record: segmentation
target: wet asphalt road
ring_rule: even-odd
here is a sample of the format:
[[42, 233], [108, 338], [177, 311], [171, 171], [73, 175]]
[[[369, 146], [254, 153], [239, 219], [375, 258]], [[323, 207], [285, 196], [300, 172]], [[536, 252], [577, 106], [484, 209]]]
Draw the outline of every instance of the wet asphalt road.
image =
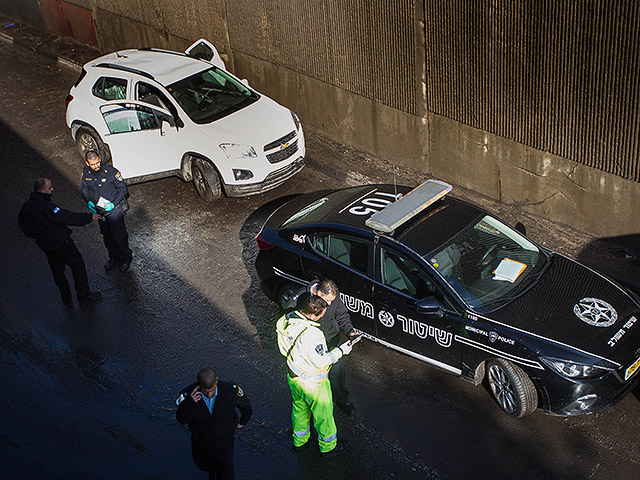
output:
[[[51, 62], [0, 42], [0, 271], [0, 373], [3, 407], [0, 411], [0, 478], [161, 479], [206, 478], [191, 462], [188, 431], [175, 421], [175, 396], [203, 365], [212, 365], [223, 379], [237, 381], [251, 397], [255, 415], [247, 427], [236, 434], [236, 474], [238, 479], [456, 479], [460, 478], [579, 479], [638, 478], [640, 426], [640, 392], [635, 391], [611, 411], [571, 418], [551, 417], [540, 412], [518, 421], [503, 415], [484, 387], [477, 387], [382, 347], [362, 342], [346, 360], [349, 384], [359, 415], [350, 419], [337, 412], [339, 433], [354, 444], [348, 455], [325, 461], [312, 451], [299, 456], [289, 450], [290, 398], [273, 330], [275, 306], [261, 293], [254, 273], [255, 237], [266, 217], [285, 197], [318, 188], [344, 186], [330, 168], [319, 169], [325, 154], [322, 141], [311, 135], [308, 142], [310, 166], [288, 183], [266, 194], [243, 199], [224, 199], [210, 205], [201, 202], [192, 186], [174, 178], [132, 186], [127, 220], [135, 259], [129, 273], [103, 271], [107, 256], [96, 224], [74, 229], [73, 237], [84, 256], [92, 285], [106, 297], [100, 304], [67, 308], [61, 303], [43, 253], [20, 232], [15, 219], [37, 176], [46, 175], [54, 181], [54, 201], [65, 208], [84, 211], [79, 189], [81, 161], [64, 123], [64, 100], [75, 76]], [[581, 250], [578, 239], [554, 239], [570, 255], [612, 267], [595, 248]], [[536, 239], [543, 227], [535, 225], [530, 234]], [[631, 268], [623, 260], [620, 269]]]

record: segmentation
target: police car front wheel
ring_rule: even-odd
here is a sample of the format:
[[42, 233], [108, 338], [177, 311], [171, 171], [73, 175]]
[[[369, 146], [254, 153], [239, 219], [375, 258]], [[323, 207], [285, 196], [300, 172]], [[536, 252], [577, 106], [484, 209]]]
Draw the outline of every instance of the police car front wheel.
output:
[[528, 376], [522, 369], [508, 361], [503, 359], [493, 359], [488, 362], [487, 367], [487, 372], [488, 382], [492, 393], [495, 399], [504, 412], [517, 418], [520, 418], [532, 413], [536, 410], [538, 402], [537, 392], [532, 382]]

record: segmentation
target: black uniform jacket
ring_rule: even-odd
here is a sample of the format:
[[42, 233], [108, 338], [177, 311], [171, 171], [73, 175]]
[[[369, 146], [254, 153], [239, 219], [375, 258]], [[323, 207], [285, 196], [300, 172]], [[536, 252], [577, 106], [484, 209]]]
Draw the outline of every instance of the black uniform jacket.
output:
[[116, 205], [123, 201], [127, 193], [127, 188], [119, 171], [115, 168], [109, 165], [101, 165], [101, 171], [95, 172], [87, 166], [84, 166], [81, 183], [81, 192], [86, 202], [91, 201], [97, 205], [99, 198], [102, 197]]
[[19, 224], [25, 235], [35, 238], [37, 244], [43, 251], [53, 251], [69, 239], [72, 232], [66, 225], [84, 226], [92, 222], [92, 214], [74, 212], [60, 208], [51, 201], [51, 195], [40, 192], [32, 192], [30, 198], [21, 208], [18, 218]]
[[[346, 336], [354, 329], [347, 309], [342, 301], [338, 292], [335, 300], [328, 306], [326, 311], [320, 322], [320, 327], [326, 338], [328, 348], [334, 348], [339, 342], [339, 334], [341, 330]], [[285, 310], [295, 308], [300, 308], [306, 296], [311, 295], [311, 288], [319, 282], [317, 281], [312, 281], [307, 288], [302, 288], [293, 294], [285, 306]]]
[[[218, 392], [211, 415], [204, 401], [194, 402], [190, 396], [197, 383], [191, 385], [182, 390], [181, 395], [184, 399], [179, 403], [176, 415], [177, 420], [182, 424], [188, 424], [191, 434], [194, 459], [198, 463], [196, 456], [197, 449], [208, 446], [221, 447], [232, 438], [238, 424], [246, 425], [252, 414], [252, 410], [248, 397], [240, 387], [231, 383], [218, 381]], [[236, 408], [241, 412], [240, 417]]]

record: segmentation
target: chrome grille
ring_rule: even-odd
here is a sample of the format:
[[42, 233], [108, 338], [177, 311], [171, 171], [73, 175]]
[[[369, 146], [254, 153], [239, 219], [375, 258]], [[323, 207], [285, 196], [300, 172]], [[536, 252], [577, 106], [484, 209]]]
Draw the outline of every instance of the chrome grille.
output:
[[296, 136], [296, 132], [292, 130], [292, 132], [264, 146], [264, 152], [266, 152], [275, 148], [277, 148], [287, 143], [291, 140]]
[[270, 163], [273, 164], [283, 161], [293, 156], [298, 150], [298, 140], [296, 140], [285, 148], [277, 151], [273, 153], [265, 155]]

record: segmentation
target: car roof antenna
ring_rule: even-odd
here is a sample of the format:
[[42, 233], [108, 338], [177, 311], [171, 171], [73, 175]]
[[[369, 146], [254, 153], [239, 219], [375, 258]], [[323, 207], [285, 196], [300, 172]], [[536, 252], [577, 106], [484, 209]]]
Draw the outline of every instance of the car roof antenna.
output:
[[396, 202], [398, 198], [397, 189], [397, 180], [396, 175], [399, 170], [399, 167], [396, 165], [393, 166], [394, 182], [394, 194], [396, 198]]

